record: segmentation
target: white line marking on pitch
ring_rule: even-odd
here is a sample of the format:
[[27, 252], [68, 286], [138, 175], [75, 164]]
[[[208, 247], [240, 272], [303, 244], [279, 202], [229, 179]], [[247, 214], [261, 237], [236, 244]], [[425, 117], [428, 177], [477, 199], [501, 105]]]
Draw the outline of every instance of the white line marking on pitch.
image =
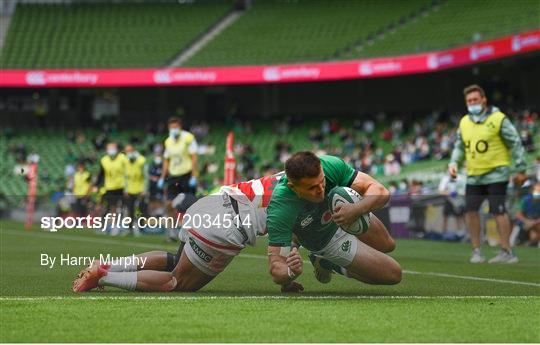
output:
[[[491, 282], [500, 283], [519, 285], [524, 285], [531, 286], [540, 287], [539, 283], [526, 282], [520, 281], [509, 280], [489, 278], [478, 277], [472, 276], [466, 276], [450, 274], [445, 273], [429, 272], [423, 272], [407, 270], [403, 270], [403, 273], [407, 274], [416, 275], [421, 275], [434, 276], [448, 278], [452, 278], [470, 280]], [[247, 254], [240, 254], [241, 257], [250, 258], [262, 259], [266, 259], [266, 257], [261, 255]], [[309, 261], [304, 261], [304, 263], [309, 263]]]
[[[89, 238], [78, 236], [67, 236], [59, 234], [50, 235], [50, 234], [30, 232], [23, 232], [5, 229], [0, 233], [5, 233], [9, 235], [38, 237], [52, 239], [52, 236], [57, 239], [84, 242], [104, 244], [110, 245], [108, 244], [154, 249], [161, 247], [175, 248], [173, 246], [162, 244], [157, 244], [143, 243], [128, 241], [116, 241], [108, 239]], [[497, 283], [540, 287], [539, 283], [510, 280], [503, 279], [487, 278], [472, 276], [455, 275], [446, 273], [430, 272], [423, 272], [407, 270], [403, 270], [404, 274], [433, 276], [446, 278], [450, 278]], [[266, 260], [267, 256], [254, 254], [243, 253], [238, 255], [241, 258], [262, 259]], [[304, 263], [310, 263], [309, 260], [304, 260]]]
[[536, 283], [519, 281], [489, 278], [485, 278], [473, 276], [466, 276], [434, 272], [420, 272], [416, 271], [404, 270], [403, 272], [408, 274], [417, 275], [425, 275], [441, 277], [462, 279], [480, 281], [492, 282], [501, 283], [532, 286], [540, 287], [540, 284]]
[[279, 300], [284, 299], [288, 300], [292, 299], [303, 300], [330, 300], [332, 299], [345, 300], [355, 299], [360, 300], [407, 300], [411, 299], [424, 300], [439, 300], [446, 299], [451, 300], [474, 299], [490, 300], [495, 299], [540, 299], [540, 296], [419, 296], [415, 295], [403, 296], [365, 296], [367, 295], [337, 296], [328, 295], [324, 296], [283, 296], [273, 295], [219, 296], [206, 296], [201, 296], [79, 296], [45, 296], [23, 297], [0, 297], [0, 301], [28, 301], [51, 300], [166, 300], [218, 300], [222, 299], [227, 300]]

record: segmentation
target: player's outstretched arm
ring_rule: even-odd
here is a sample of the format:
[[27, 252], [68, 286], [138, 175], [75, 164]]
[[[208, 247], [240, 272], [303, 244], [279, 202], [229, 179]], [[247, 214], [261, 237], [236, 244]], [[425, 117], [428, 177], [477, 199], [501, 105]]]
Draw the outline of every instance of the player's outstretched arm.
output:
[[359, 203], [363, 208], [361, 215], [378, 209], [384, 207], [390, 198], [390, 191], [379, 182], [369, 175], [361, 172], [358, 172], [356, 177], [350, 187], [355, 190], [363, 196], [363, 200]]
[[268, 251], [270, 273], [274, 282], [281, 285], [288, 285], [300, 275], [302, 274], [303, 266], [302, 259], [296, 247], [291, 250], [286, 256], [282, 256], [283, 247], [268, 246]]

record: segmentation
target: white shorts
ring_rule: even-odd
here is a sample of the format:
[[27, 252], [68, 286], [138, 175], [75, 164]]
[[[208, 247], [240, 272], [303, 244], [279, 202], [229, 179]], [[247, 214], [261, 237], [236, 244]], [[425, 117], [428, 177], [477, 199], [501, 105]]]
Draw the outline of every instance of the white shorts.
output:
[[345, 267], [352, 263], [358, 248], [358, 239], [353, 235], [346, 232], [340, 228], [338, 229], [328, 244], [322, 249], [318, 251], [312, 251], [316, 255], [322, 257], [341, 267]]
[[[227, 194], [215, 194], [203, 198], [199, 200], [188, 209], [183, 219], [183, 225], [179, 235], [180, 240], [186, 243], [184, 250], [189, 260], [199, 269], [204, 273], [210, 276], [215, 276], [220, 273], [245, 246], [247, 242], [246, 234], [236, 227], [234, 222], [222, 222], [224, 214], [232, 214], [226, 218], [234, 217], [235, 214]], [[218, 219], [219, 224], [214, 221]]]

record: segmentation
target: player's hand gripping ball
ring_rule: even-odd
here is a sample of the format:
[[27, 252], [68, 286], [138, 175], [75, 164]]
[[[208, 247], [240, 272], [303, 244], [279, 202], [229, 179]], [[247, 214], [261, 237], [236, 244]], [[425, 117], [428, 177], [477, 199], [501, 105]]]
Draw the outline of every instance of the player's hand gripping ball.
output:
[[[330, 191], [328, 195], [329, 209], [334, 215], [336, 207], [345, 204], [352, 204], [357, 203], [362, 200], [362, 196], [354, 190], [350, 188], [346, 187], [337, 186]], [[343, 230], [349, 233], [354, 235], [358, 235], [362, 234], [367, 231], [370, 225], [371, 219], [371, 213], [367, 213], [359, 217], [350, 224], [340, 226]]]

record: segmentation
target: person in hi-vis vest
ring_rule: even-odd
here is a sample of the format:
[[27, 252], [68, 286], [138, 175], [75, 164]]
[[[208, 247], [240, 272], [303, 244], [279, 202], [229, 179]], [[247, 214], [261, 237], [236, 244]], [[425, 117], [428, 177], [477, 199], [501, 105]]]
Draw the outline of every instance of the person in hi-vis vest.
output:
[[125, 202], [128, 211], [128, 215], [131, 219], [130, 229], [135, 236], [139, 235], [138, 229], [136, 226], [136, 220], [135, 209], [141, 204], [143, 193], [145, 192], [146, 170], [145, 166], [146, 164], [146, 158], [137, 151], [135, 149], [131, 144], [125, 145], [125, 153], [127, 157], [126, 164], [126, 187], [124, 191]]
[[106, 213], [121, 213], [121, 205], [123, 200], [124, 190], [126, 182], [125, 176], [126, 162], [126, 158], [123, 153], [119, 152], [118, 144], [115, 142], [109, 142], [106, 146], [106, 154], [100, 160], [100, 170], [96, 184], [100, 187], [103, 186], [104, 193], [102, 199], [106, 206]]
[[[181, 193], [190, 193], [195, 194], [197, 183], [197, 154], [198, 148], [195, 136], [191, 133], [182, 129], [182, 123], [179, 117], [172, 117], [168, 120], [169, 136], [164, 142], [163, 167], [160, 179], [158, 181], [157, 186], [162, 189], [166, 180], [166, 186], [165, 193], [166, 197], [167, 211], [169, 217], [174, 217], [175, 212], [172, 205], [173, 200]], [[168, 240], [176, 241], [178, 236], [175, 229], [168, 229]]]
[[85, 216], [87, 213], [87, 209], [88, 197], [91, 190], [91, 173], [86, 169], [85, 162], [81, 160], [77, 164], [76, 172], [73, 177], [73, 194], [75, 197], [74, 210], [78, 216]]
[[519, 260], [512, 250], [509, 240], [511, 230], [510, 221], [505, 206], [507, 187], [512, 170], [525, 171], [524, 151], [519, 134], [508, 118], [496, 106], [488, 106], [484, 90], [479, 85], [471, 85], [464, 89], [465, 100], [468, 112], [460, 121], [455, 144], [448, 169], [451, 176], [456, 178], [459, 164], [465, 162], [467, 171], [467, 181], [465, 195], [465, 217], [473, 248], [470, 263], [481, 263], [486, 261], [481, 249], [481, 234], [480, 219], [478, 211], [483, 202], [487, 197], [489, 204], [489, 211], [495, 218], [499, 232], [501, 249], [497, 255], [488, 262], [493, 263], [515, 263]]

